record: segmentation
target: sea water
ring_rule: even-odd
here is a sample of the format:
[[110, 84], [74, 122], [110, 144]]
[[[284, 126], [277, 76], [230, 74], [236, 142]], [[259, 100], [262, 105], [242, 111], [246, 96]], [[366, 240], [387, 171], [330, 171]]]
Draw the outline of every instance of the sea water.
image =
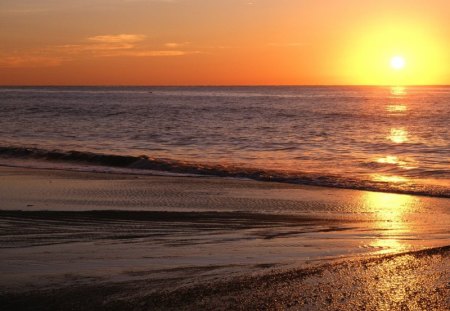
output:
[[[339, 187], [411, 193], [450, 197], [450, 86], [404, 87], [313, 87], [291, 86], [255, 87], [0, 87], [0, 154], [9, 158], [38, 156], [53, 161], [56, 149], [60, 155], [72, 151], [92, 155], [81, 160], [96, 158], [91, 154], [102, 155], [128, 156], [125, 166], [135, 161], [149, 161], [149, 166], [132, 166], [136, 168], [153, 168], [214, 175], [239, 177]], [[66, 160], [80, 159], [67, 155]], [[100, 164], [109, 165], [110, 160]]]

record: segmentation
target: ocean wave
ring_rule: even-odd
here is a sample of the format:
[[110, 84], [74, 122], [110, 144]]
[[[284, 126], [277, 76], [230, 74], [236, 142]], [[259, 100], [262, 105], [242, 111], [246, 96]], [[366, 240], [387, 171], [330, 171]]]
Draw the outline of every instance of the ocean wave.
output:
[[105, 154], [81, 151], [50, 150], [35, 148], [0, 146], [0, 157], [4, 158], [42, 160], [56, 162], [67, 162], [88, 165], [94, 165], [118, 168], [124, 168], [143, 171], [148, 170], [182, 174], [253, 179], [254, 180], [329, 187], [388, 192], [450, 198], [450, 189], [442, 186], [423, 184], [417, 184], [409, 181], [392, 183], [388, 181], [372, 180], [367, 180], [350, 176], [343, 176], [313, 173], [290, 172], [246, 167], [233, 165], [202, 163], [149, 157], [145, 155], [138, 156]]

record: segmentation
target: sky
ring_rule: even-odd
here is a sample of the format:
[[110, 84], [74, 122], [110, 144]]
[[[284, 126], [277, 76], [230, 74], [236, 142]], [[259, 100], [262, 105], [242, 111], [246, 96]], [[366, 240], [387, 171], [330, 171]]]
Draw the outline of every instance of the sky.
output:
[[[450, 0], [379, 0], [375, 1], [345, 0], [336, 1], [328, 0], [0, 0], [0, 85], [351, 85], [450, 84]], [[391, 67], [393, 57], [401, 58], [405, 65], [401, 69]]]

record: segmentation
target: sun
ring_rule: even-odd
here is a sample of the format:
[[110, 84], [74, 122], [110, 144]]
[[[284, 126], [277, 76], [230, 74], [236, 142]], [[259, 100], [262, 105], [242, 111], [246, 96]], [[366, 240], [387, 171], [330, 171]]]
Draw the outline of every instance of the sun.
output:
[[404, 58], [400, 56], [395, 56], [391, 58], [390, 64], [392, 68], [396, 70], [400, 70], [404, 68], [406, 63]]

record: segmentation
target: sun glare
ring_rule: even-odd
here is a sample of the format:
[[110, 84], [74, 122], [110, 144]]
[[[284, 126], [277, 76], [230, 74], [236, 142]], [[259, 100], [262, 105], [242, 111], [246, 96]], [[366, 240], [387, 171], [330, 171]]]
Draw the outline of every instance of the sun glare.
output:
[[404, 68], [406, 63], [405, 62], [404, 58], [400, 56], [396, 56], [392, 58], [390, 62], [392, 68], [396, 70], [400, 70]]
[[344, 43], [348, 48], [342, 50], [342, 61], [337, 69], [345, 73], [345, 78], [349, 84], [380, 85], [395, 85], [399, 86], [435, 84], [445, 79], [448, 74], [448, 66], [441, 65], [448, 63], [449, 56], [445, 43], [440, 36], [440, 32], [436, 32], [426, 23], [419, 22], [415, 20], [380, 17], [358, 28], [349, 34]]

